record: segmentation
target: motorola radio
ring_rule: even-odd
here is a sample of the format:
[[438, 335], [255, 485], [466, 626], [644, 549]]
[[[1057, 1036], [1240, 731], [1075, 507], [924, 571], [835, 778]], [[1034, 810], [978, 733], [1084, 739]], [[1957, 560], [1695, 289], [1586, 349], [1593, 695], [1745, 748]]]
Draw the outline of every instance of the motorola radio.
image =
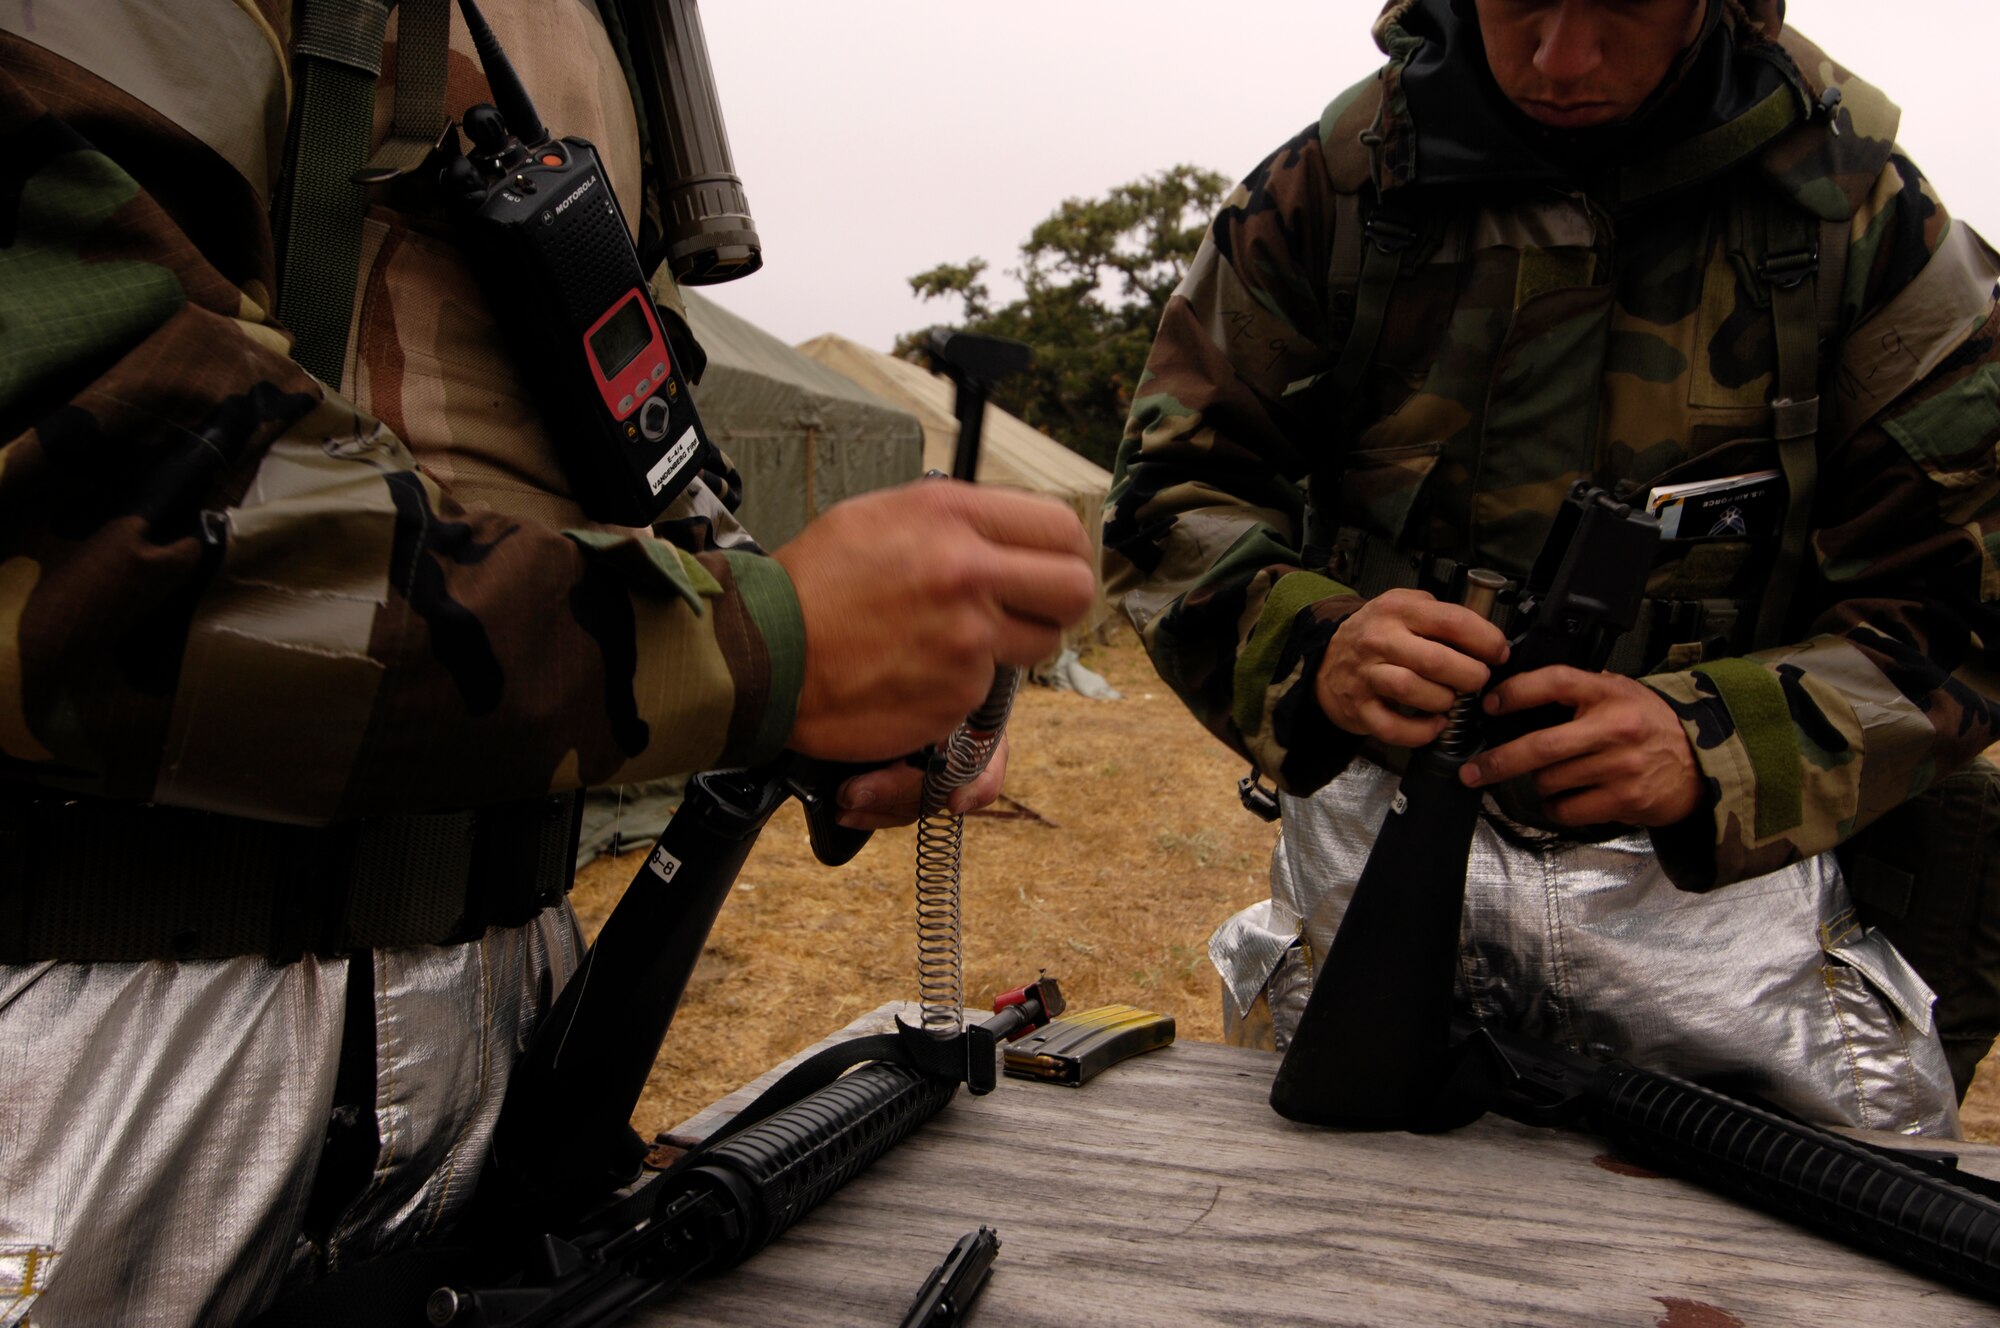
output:
[[463, 117], [473, 148], [448, 162], [440, 177], [448, 209], [531, 394], [540, 408], [578, 503], [593, 520], [628, 526], [649, 526], [703, 467], [713, 451], [669, 342], [607, 175], [593, 145], [579, 137], [555, 137], [544, 128], [524, 87], [473, 0], [458, 0], [497, 104], [474, 106]]

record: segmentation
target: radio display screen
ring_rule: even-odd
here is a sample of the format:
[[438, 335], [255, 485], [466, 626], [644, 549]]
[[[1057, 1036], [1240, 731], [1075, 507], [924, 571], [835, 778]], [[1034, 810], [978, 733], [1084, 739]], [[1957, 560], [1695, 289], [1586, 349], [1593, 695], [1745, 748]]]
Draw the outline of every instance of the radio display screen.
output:
[[603, 376], [608, 379], [613, 377], [636, 357], [652, 340], [651, 328], [642, 310], [639, 297], [635, 296], [629, 298], [622, 308], [590, 335], [589, 342]]

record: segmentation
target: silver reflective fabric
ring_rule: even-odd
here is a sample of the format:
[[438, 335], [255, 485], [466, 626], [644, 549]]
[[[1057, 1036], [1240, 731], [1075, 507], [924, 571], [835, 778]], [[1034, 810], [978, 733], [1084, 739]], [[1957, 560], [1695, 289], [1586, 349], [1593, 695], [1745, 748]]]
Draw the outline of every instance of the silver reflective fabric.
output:
[[328, 1126], [342, 1031], [348, 961], [310, 958], [279, 968], [259, 957], [193, 962], [0, 965], [0, 1325], [72, 1328], [144, 1323], [148, 1328], [235, 1323], [271, 1301], [286, 1283], [436, 1232], [470, 1197], [511, 1068], [535, 1019], [578, 962], [576, 921], [565, 904], [522, 928], [496, 929], [467, 946], [395, 949], [374, 955], [379, 1155], [374, 1176], [320, 1251], [301, 1240], [300, 1221]]
[[[1604, 1056], [1758, 1095], [1813, 1121], [1947, 1137], [1959, 1136], [1955, 1090], [1931, 1017], [1933, 994], [1886, 938], [1856, 922], [1846, 884], [1831, 854], [1700, 895], [1676, 889], [1660, 868], [1643, 831], [1588, 845], [1511, 826], [1503, 837], [1488, 806], [1479, 823], [1468, 865], [1457, 999], [1478, 1018]], [[1275, 1044], [1285, 1046], [1309, 995], [1307, 964], [1316, 969], [1329, 946], [1398, 783], [1395, 774], [1359, 759], [1310, 799], [1283, 797], [1282, 833], [1273, 857], [1272, 896], [1229, 919], [1210, 939], [1210, 955], [1223, 978], [1225, 1021], [1234, 1027], [1259, 1026], [1266, 1001]]]

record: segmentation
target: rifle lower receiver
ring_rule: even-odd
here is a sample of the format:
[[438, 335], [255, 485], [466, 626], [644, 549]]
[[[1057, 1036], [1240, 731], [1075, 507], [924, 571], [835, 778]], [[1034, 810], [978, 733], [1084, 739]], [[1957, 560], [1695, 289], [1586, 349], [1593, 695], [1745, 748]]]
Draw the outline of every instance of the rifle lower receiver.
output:
[[1169, 1045], [1176, 1035], [1174, 1018], [1115, 1003], [1056, 1019], [1038, 1031], [1005, 1049], [1004, 1062], [1006, 1075], [1077, 1087], [1111, 1066], [1134, 1055]]

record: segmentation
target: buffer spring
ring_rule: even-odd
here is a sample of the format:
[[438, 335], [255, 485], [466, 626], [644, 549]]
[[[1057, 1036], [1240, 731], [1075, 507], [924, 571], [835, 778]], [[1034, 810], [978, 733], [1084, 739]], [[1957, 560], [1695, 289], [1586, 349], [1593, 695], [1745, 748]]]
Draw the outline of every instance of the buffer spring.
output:
[[997, 667], [987, 698], [954, 732], [926, 770], [917, 829], [916, 885], [918, 973], [922, 1028], [944, 1037], [962, 1032], [964, 1015], [960, 907], [963, 817], [946, 809], [951, 794], [983, 773], [1000, 741], [1021, 675], [1018, 667]]
[[[1460, 694], [1448, 710], [1446, 724], [1434, 744], [1440, 753], [1453, 760], [1462, 760], [1470, 756], [1478, 744], [1480, 733], [1480, 694]], [[1503, 620], [1507, 606], [1503, 596], [1510, 584], [1502, 573], [1479, 567], [1468, 572], [1461, 603], [1482, 617], [1497, 624]]]

